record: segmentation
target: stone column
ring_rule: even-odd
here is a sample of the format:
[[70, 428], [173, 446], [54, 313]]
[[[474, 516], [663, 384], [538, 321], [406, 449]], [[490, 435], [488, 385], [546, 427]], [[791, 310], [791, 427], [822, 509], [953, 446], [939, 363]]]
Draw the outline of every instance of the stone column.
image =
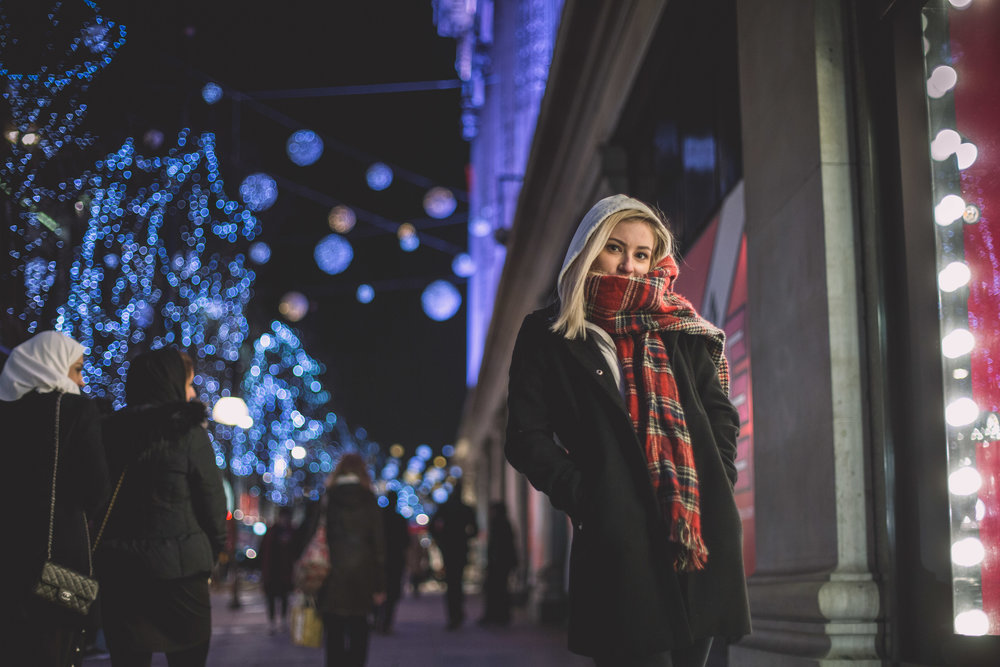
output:
[[836, 0], [757, 0], [737, 4], [748, 250], [749, 316], [754, 333], [751, 348], [754, 376], [755, 412], [756, 571], [749, 581], [754, 633], [730, 651], [733, 665], [878, 664], [876, 648], [880, 595], [872, 576], [871, 495], [866, 479], [867, 453], [858, 274], [858, 222], [853, 181], [857, 174], [852, 150], [850, 88], [843, 3]]

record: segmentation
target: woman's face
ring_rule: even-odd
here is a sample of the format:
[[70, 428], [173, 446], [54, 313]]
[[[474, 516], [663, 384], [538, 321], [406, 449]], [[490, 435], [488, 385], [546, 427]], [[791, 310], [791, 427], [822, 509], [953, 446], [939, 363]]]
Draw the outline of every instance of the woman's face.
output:
[[609, 274], [641, 276], [649, 272], [655, 240], [654, 234], [648, 223], [639, 219], [628, 219], [620, 222], [616, 225], [604, 247], [595, 259], [590, 268], [591, 272]]
[[68, 376], [73, 383], [82, 388], [86, 385], [82, 375], [84, 363], [82, 354], [78, 359], [73, 362], [70, 367], [68, 372]]
[[190, 401], [194, 399], [197, 395], [193, 387], [193, 382], [194, 374], [192, 373], [187, 376], [185, 383], [185, 400]]

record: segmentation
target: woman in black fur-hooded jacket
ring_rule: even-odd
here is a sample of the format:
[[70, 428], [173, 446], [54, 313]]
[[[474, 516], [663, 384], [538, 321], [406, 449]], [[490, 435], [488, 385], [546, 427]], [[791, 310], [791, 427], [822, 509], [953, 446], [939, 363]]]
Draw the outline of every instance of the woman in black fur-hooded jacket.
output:
[[104, 426], [105, 443], [112, 480], [122, 479], [97, 556], [97, 565], [102, 588], [102, 609], [113, 665], [149, 664], [152, 652], [165, 652], [170, 665], [205, 665], [211, 632], [211, 622], [208, 576], [225, 543], [226, 505], [220, 472], [205, 428], [206, 410], [202, 403], [193, 401], [193, 367], [187, 355], [174, 349], [162, 349], [140, 355], [131, 362], [126, 383], [127, 407], [113, 415]]

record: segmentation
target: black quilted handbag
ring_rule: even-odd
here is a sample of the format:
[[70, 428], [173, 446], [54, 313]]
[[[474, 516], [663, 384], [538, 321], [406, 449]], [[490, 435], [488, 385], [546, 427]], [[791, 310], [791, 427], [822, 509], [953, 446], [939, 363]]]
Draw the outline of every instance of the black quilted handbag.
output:
[[[40, 578], [34, 589], [34, 594], [46, 601], [86, 616], [98, 593], [98, 582], [93, 578], [92, 551], [89, 542], [89, 529], [84, 515], [85, 529], [88, 541], [88, 563], [89, 573], [85, 575], [51, 561], [56, 493], [56, 472], [58, 468], [60, 411], [62, 396], [61, 392], [57, 398], [55, 413], [55, 454], [54, 458], [47, 554]], [[124, 472], [118, 483], [101, 527], [102, 533], [121, 484]], [[100, 541], [101, 532], [96, 539]], [[97, 541], [92, 549], [96, 549]]]

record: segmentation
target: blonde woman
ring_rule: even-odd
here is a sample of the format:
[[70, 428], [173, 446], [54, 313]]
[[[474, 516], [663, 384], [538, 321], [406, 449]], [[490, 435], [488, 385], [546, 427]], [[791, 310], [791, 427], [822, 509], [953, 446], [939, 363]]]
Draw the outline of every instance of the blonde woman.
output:
[[526, 316], [515, 345], [510, 372], [506, 455], [513, 466], [573, 519], [574, 535], [570, 566], [569, 649], [594, 658], [597, 666], [704, 666], [714, 636], [730, 641], [749, 633], [749, 614], [743, 570], [741, 525], [733, 496], [738, 415], [728, 398], [728, 373], [722, 332], [699, 316], [689, 302], [671, 290], [677, 274], [672, 237], [660, 215], [646, 204], [621, 194], [600, 200], [585, 216], [571, 242], [558, 277], [559, 303]]

